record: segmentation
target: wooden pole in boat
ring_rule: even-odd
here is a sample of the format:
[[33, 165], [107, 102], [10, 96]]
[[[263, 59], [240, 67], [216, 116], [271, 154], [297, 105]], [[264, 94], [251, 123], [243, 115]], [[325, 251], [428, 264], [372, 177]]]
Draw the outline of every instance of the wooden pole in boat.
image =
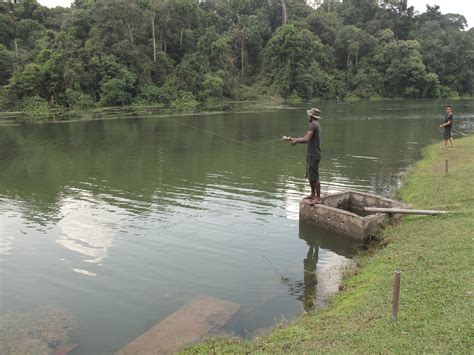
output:
[[399, 271], [395, 271], [394, 277], [394, 281], [392, 297], [392, 312], [391, 317], [393, 321], [396, 321], [398, 317], [399, 298], [400, 290], [400, 282], [401, 272]]
[[369, 207], [365, 207], [362, 209], [366, 212], [388, 213], [409, 214], [430, 215], [448, 214], [450, 212], [446, 211], [426, 210], [407, 209], [399, 208], [389, 208]]

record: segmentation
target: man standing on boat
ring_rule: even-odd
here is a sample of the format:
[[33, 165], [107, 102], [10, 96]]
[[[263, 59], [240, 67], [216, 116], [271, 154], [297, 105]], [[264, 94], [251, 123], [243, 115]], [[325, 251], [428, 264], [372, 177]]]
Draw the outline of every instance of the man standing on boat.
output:
[[453, 143], [452, 134], [451, 129], [452, 131], [453, 120], [452, 107], [448, 104], [445, 108], [446, 114], [445, 119], [445, 123], [441, 124], [439, 128], [444, 128], [444, 148], [448, 147], [447, 146], [448, 140], [449, 140], [451, 144], [451, 148], [453, 148]]
[[319, 166], [321, 158], [320, 140], [321, 132], [321, 128], [319, 122], [321, 119], [320, 115], [321, 111], [315, 107], [307, 111], [309, 123], [308, 130], [304, 137], [298, 138], [290, 138], [289, 142], [293, 145], [300, 144], [308, 144], [306, 163], [306, 177], [308, 178], [311, 189], [311, 195], [304, 198], [309, 202], [318, 204], [322, 203], [320, 193]]

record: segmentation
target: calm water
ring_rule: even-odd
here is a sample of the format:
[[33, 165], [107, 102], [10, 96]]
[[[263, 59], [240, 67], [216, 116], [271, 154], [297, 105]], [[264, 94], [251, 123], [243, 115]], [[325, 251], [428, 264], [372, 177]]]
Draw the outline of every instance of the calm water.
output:
[[[305, 147], [275, 141], [283, 135], [299, 136], [306, 132], [307, 123], [304, 109], [292, 107], [254, 112], [172, 117], [158, 117], [148, 112], [124, 113], [121, 120], [93, 121], [22, 127], [0, 127], [0, 314], [29, 311], [45, 306], [61, 307], [73, 313], [79, 323], [72, 337], [81, 345], [75, 354], [110, 354], [198, 295], [208, 295], [238, 303], [243, 306], [225, 330], [245, 336], [311, 309], [325, 304], [328, 295], [336, 291], [341, 268], [356, 252], [358, 246], [298, 223], [298, 202], [308, 189], [304, 176]], [[399, 173], [418, 158], [422, 147], [441, 138], [439, 126], [443, 111], [443, 101], [394, 101], [367, 103], [327, 103], [320, 105], [323, 112], [323, 160], [321, 164], [323, 194], [350, 188], [390, 196], [399, 184]], [[460, 100], [455, 105], [456, 129], [462, 133], [472, 130], [474, 123], [474, 104]]]

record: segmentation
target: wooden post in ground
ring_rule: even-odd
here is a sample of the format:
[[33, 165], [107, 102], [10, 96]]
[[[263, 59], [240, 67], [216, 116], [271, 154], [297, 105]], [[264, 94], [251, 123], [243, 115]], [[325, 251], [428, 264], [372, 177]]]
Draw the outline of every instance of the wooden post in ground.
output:
[[391, 316], [392, 320], [396, 321], [398, 317], [399, 296], [400, 290], [400, 280], [401, 272], [399, 271], [395, 271], [394, 277], [394, 281], [392, 297], [392, 312]]
[[447, 176], [448, 174], [448, 159], [446, 159], [445, 162], [445, 172]]

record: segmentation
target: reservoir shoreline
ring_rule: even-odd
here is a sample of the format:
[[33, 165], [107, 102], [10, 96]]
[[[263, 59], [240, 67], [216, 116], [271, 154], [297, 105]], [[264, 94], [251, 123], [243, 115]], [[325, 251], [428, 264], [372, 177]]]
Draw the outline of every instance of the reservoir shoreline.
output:
[[[307, 313], [296, 320], [252, 341], [244, 341], [234, 338], [211, 340], [183, 350], [183, 354], [199, 353], [302, 352], [308, 351], [341, 353], [354, 352], [468, 352], [473, 346], [469, 315], [472, 308], [472, 267], [470, 259], [474, 226], [473, 187], [469, 183], [474, 170], [471, 158], [474, 151], [474, 135], [456, 141], [455, 149], [441, 150], [439, 144], [431, 145], [424, 150], [423, 158], [412, 167], [403, 186], [398, 193], [403, 202], [412, 204], [415, 208], [430, 206], [459, 212], [447, 216], [427, 217], [414, 216], [405, 218], [399, 226], [387, 228], [383, 233], [381, 244], [383, 249], [359, 255], [355, 259], [357, 266], [344, 281], [340, 292], [334, 297], [328, 307], [314, 313]], [[395, 322], [390, 319], [393, 273], [397, 270], [401, 271], [401, 287], [399, 320]], [[443, 170], [445, 158], [450, 160], [450, 173], [446, 177]], [[441, 188], [448, 183], [449, 189]]]

